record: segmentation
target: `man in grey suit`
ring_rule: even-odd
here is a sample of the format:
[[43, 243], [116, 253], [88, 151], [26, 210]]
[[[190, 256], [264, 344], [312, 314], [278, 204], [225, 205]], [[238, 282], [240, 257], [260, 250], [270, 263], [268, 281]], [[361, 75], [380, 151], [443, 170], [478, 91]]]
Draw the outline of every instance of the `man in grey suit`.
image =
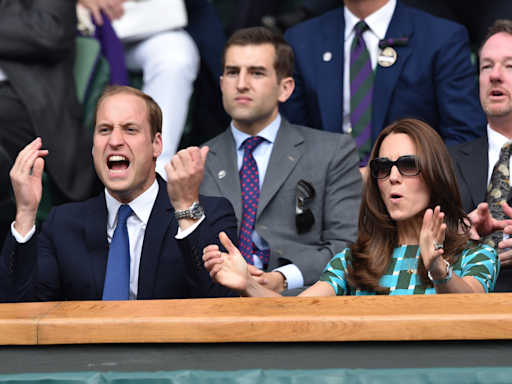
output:
[[[488, 207], [486, 202], [492, 173], [494, 168], [498, 161], [502, 147], [509, 144], [512, 140], [512, 73], [510, 68], [512, 64], [512, 22], [507, 20], [498, 20], [491, 28], [489, 33], [480, 50], [480, 100], [488, 121], [485, 134], [478, 139], [471, 142], [450, 147], [449, 151], [456, 170], [463, 208], [468, 212], [473, 224], [478, 224], [482, 221], [492, 222]], [[506, 251], [500, 253], [501, 270], [496, 284], [495, 291], [512, 291], [512, 250], [508, 249], [512, 246], [512, 239], [507, 239], [512, 232], [512, 227], [507, 227], [505, 231], [504, 241], [499, 242], [497, 249]], [[511, 217], [512, 210], [506, 203], [512, 206], [512, 193], [499, 200], [505, 216]], [[504, 225], [500, 225], [494, 220], [495, 224], [492, 229], [503, 229]], [[507, 175], [510, 171], [510, 160], [506, 162], [509, 166], [506, 171]], [[493, 213], [493, 219], [503, 219]], [[479, 230], [479, 234], [487, 234], [489, 230], [483, 232]]]
[[[233, 204], [237, 218], [239, 233], [239, 247], [247, 251], [244, 255], [251, 265], [251, 272], [260, 283], [277, 292], [314, 284], [330, 259], [345, 248], [347, 241], [356, 241], [361, 182], [356, 145], [350, 137], [289, 124], [279, 113], [279, 105], [288, 99], [294, 88], [293, 72], [294, 58], [292, 49], [281, 37], [261, 27], [238, 30], [226, 44], [223, 56], [223, 75], [220, 79], [224, 108], [232, 118], [231, 126], [223, 133], [205, 144], [210, 150], [205, 166], [204, 178], [201, 187], [201, 194], [226, 197]], [[251, 140], [258, 140], [252, 155], [247, 152], [253, 145]], [[255, 175], [247, 175], [247, 168], [254, 168]], [[249, 195], [258, 195], [248, 204]], [[254, 183], [245, 183], [245, 179], [258, 180]], [[254, 204], [254, 212], [251, 217], [251, 204]]]

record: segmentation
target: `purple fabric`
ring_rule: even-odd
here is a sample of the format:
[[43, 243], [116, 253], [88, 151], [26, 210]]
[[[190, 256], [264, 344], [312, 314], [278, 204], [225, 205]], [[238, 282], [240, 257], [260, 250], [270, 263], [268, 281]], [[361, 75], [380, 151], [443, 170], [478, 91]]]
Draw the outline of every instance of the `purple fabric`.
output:
[[358, 148], [362, 146], [365, 143], [371, 138], [371, 120], [356, 138], [354, 139]]
[[373, 98], [373, 88], [371, 88], [366, 94], [359, 105], [352, 111], [351, 116], [351, 120], [352, 122], [356, 122], [360, 120], [367, 109], [369, 105], [371, 105]]
[[123, 44], [117, 36], [108, 18], [102, 12], [103, 22], [103, 26], [96, 26], [95, 36], [101, 44], [101, 52], [106, 58], [110, 67], [110, 78], [109, 82], [111, 85], [115, 84], [120, 85], [129, 85], [128, 72], [126, 67]]

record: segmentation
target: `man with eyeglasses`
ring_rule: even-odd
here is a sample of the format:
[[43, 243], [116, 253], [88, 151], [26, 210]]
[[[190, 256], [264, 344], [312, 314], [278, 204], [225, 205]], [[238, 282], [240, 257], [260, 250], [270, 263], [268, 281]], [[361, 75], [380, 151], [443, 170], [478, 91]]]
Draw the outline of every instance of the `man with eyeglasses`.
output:
[[200, 188], [201, 194], [226, 197], [233, 204], [237, 218], [239, 231], [238, 246], [248, 263], [252, 273], [260, 283], [277, 292], [289, 289], [288, 294], [296, 294], [299, 288], [310, 285], [317, 281], [329, 260], [346, 246], [346, 242], [355, 241], [360, 203], [361, 183], [356, 145], [349, 136], [330, 133], [291, 124], [279, 115], [279, 105], [288, 99], [294, 88], [293, 72], [294, 58], [292, 49], [283, 38], [261, 27], [238, 30], [225, 45], [223, 57], [223, 75], [220, 79], [224, 108], [232, 118], [231, 126], [223, 133], [205, 144], [210, 150], [205, 165], [204, 178]]
[[[512, 22], [508, 20], [499, 20], [494, 23], [480, 49], [480, 72], [479, 76], [480, 92], [480, 100], [488, 122], [485, 134], [477, 140], [449, 148], [450, 154], [455, 167], [463, 206], [480, 235], [488, 235], [483, 238], [483, 242], [496, 248], [500, 256], [501, 270], [495, 288], [495, 292], [512, 292], [512, 239], [508, 238], [512, 231], [512, 225], [502, 230], [506, 224], [510, 224], [512, 215], [512, 194], [510, 188], [510, 156], [512, 140]], [[494, 230], [493, 234], [488, 234]]]

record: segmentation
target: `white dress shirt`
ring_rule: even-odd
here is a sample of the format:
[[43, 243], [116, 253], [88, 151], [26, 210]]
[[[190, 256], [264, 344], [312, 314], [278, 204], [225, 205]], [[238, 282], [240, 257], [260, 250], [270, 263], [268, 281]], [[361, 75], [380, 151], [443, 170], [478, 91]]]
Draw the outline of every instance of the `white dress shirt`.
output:
[[[254, 149], [253, 156], [258, 168], [260, 191], [263, 184], [273, 147], [281, 122], [281, 117], [279, 113], [275, 120], [260, 132], [256, 135], [265, 139], [259, 146]], [[304, 284], [303, 276], [299, 268], [293, 264], [289, 264], [273, 270], [278, 271], [284, 275], [288, 283], [288, 289], [302, 287]], [[235, 142], [235, 147], [237, 150], [237, 163], [239, 172], [243, 164], [244, 150], [243, 144], [245, 140], [251, 136], [237, 129], [231, 121], [231, 129]], [[253, 243], [261, 250], [266, 250], [270, 248], [268, 244], [253, 228], [252, 237]], [[260, 269], [264, 268], [261, 260], [257, 255], [253, 255], [253, 261], [255, 266]]]
[[[379, 51], [379, 42], [384, 39], [396, 7], [396, 0], [389, 0], [384, 6], [366, 18], [364, 20], [370, 29], [366, 30], [362, 35], [369, 53], [372, 67], [375, 72]], [[344, 69], [343, 73], [344, 77], [343, 82], [343, 132], [348, 132], [351, 126], [351, 111], [350, 102], [351, 98], [350, 89], [350, 55], [352, 43], [355, 36], [354, 28], [361, 19], [357, 18], [345, 5], [344, 10], [345, 25], [344, 38]]]
[[[127, 228], [129, 241], [130, 255], [130, 287], [129, 300], [137, 300], [139, 271], [140, 262], [146, 227], [159, 191], [159, 186], [157, 181], [155, 180], [151, 187], [135, 199], [128, 204], [133, 212], [127, 219]], [[105, 189], [105, 196], [107, 211], [107, 239], [110, 245], [115, 230], [117, 226], [118, 211], [122, 203], [117, 200]], [[179, 228], [175, 239], [183, 239], [195, 230], [205, 218], [204, 214], [195, 224], [183, 231]], [[11, 225], [11, 231], [13, 235], [18, 243], [25, 243], [32, 237], [35, 232], [35, 225], [32, 229], [24, 238], [14, 229], [14, 221]]]

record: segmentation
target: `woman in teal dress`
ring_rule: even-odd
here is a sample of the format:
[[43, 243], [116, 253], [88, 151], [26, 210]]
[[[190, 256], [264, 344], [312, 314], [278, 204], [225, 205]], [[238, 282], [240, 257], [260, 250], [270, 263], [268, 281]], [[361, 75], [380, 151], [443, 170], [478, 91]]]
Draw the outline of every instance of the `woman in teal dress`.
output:
[[[453, 166], [444, 143], [436, 131], [426, 124], [414, 119], [405, 119], [393, 123], [381, 132], [372, 151], [370, 164], [365, 174], [361, 209], [358, 226], [358, 240], [333, 258], [326, 267], [319, 281], [300, 294], [306, 296], [362, 295], [387, 294], [481, 293], [492, 292], [499, 270], [499, 260], [494, 248], [469, 240], [469, 220], [463, 211]], [[225, 235], [221, 233], [221, 240], [229, 253], [221, 253], [215, 244], [205, 248], [203, 258], [206, 267], [215, 281], [236, 291], [242, 296], [275, 296], [279, 294], [267, 289], [252, 277], [242, 256]]]

